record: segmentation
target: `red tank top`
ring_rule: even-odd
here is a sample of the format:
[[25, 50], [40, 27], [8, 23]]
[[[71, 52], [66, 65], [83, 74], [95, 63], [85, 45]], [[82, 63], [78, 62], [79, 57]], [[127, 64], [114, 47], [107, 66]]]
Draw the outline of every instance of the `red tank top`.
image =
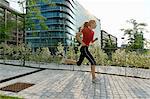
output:
[[81, 31], [83, 35], [83, 37], [82, 41], [88, 46], [89, 46], [90, 42], [93, 42], [94, 33], [95, 32], [90, 29], [86, 27], [85, 28], [84, 27], [82, 31]]

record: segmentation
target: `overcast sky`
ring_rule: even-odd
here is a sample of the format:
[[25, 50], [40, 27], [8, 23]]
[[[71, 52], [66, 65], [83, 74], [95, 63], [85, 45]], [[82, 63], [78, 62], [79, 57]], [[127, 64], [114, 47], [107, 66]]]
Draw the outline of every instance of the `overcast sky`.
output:
[[[138, 23], [139, 22], [144, 22], [148, 24], [147, 28], [149, 32], [150, 30], [150, 12], [149, 14], [150, 8], [150, 0], [77, 0], [80, 4], [92, 14], [94, 15], [101, 20], [101, 28], [111, 34], [117, 37], [118, 39], [118, 46], [119, 44], [119, 47], [122, 42], [121, 38], [123, 35], [123, 33], [119, 30], [122, 28], [126, 27], [126, 20], [132, 19], [136, 19]], [[12, 7], [18, 10], [19, 10], [19, 5], [18, 7], [17, 3], [11, 2], [10, 5]], [[150, 39], [150, 33], [148, 33], [144, 35], [145, 38]], [[12, 0], [8, 0], [8, 1], [12, 1]], [[14, 1], [18, 1], [16, 0], [14, 0]]]

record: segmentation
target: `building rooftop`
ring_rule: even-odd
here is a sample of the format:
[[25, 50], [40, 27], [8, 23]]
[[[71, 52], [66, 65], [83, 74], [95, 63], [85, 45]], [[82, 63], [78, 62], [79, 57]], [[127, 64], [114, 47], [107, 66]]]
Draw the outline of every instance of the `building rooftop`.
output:
[[21, 15], [22, 13], [18, 11], [13, 8], [12, 9], [9, 5], [3, 4], [5, 3], [0, 2], [0, 7], [5, 8], [9, 11], [14, 13], [18, 15]]
[[9, 2], [6, 0], [0, 0], [0, 4], [2, 4], [9, 7]]

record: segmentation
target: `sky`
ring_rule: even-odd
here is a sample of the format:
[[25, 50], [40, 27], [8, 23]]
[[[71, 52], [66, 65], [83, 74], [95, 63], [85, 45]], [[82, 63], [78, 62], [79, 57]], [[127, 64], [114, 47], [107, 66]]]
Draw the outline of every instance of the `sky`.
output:
[[[92, 14], [101, 20], [101, 28], [110, 34], [111, 34], [117, 37], [118, 41], [118, 46], [119, 46], [123, 43], [125, 43], [125, 41], [120, 38], [122, 38], [124, 33], [120, 31], [120, 29], [128, 27], [126, 20], [135, 19], [140, 23], [143, 22], [148, 24], [148, 26], [146, 28], [149, 32], [144, 35], [145, 38], [150, 40], [150, 13], [149, 14], [150, 8], [150, 0], [77, 0], [82, 6]], [[20, 10], [19, 6], [14, 2], [10, 2], [10, 6], [14, 8], [15, 9]], [[7, 1], [11, 1], [13, 0], [9, 0]], [[15, 0], [13, 1], [18, 1], [16, 0]]]

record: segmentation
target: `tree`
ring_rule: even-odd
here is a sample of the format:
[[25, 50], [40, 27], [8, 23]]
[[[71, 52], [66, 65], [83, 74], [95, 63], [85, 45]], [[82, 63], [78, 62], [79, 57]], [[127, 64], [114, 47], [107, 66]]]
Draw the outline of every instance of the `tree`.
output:
[[[25, 36], [25, 32], [28, 31], [32, 31], [37, 30], [36, 28], [37, 26], [41, 27], [38, 29], [43, 30], [48, 30], [48, 27], [45, 23], [46, 19], [41, 13], [41, 6], [37, 6], [39, 2], [43, 4], [49, 4], [49, 6], [55, 6], [54, 2], [53, 4], [51, 0], [19, 0], [18, 2], [19, 4], [22, 8], [24, 15], [24, 34]], [[32, 36], [41, 36], [36, 32], [32, 32]], [[26, 45], [26, 41], [24, 41], [25, 43], [25, 47]], [[25, 12], [26, 10], [26, 14]]]
[[[45, 23], [46, 19], [41, 13], [41, 6], [37, 6], [37, 5], [39, 2], [43, 4], [49, 4], [49, 6], [55, 6], [54, 2], [53, 4], [51, 0], [19, 0], [18, 2], [21, 7], [22, 7], [24, 15], [25, 15], [24, 18], [25, 18], [24, 22], [25, 26], [24, 26], [25, 28], [24, 33], [26, 29], [28, 31], [35, 30], [36, 30], [36, 27], [39, 26], [40, 28], [40, 30], [48, 30], [48, 27]], [[39, 34], [32, 32], [33, 34], [31, 35], [36, 36]], [[26, 14], [25, 12], [26, 9]]]
[[109, 39], [104, 39], [105, 41], [105, 45], [103, 49], [106, 54], [107, 54], [110, 61], [112, 58], [112, 53], [115, 52], [117, 46], [116, 45], [111, 39], [109, 35]]
[[[37, 24], [41, 26], [39, 27], [44, 30], [47, 30], [48, 28], [48, 27], [45, 23], [46, 18], [43, 16], [42, 15], [40, 10], [40, 6], [36, 6], [38, 2], [38, 0], [26, 0], [27, 7], [25, 8], [27, 8], [26, 11], [27, 12], [25, 18], [26, 18], [25, 22], [26, 20], [26, 29], [29, 30], [33, 30], [37, 29], [35, 28]], [[41, 2], [46, 3], [47, 2], [48, 4], [48, 0], [41, 0]], [[36, 19], [33, 19], [34, 18]]]
[[[2, 42], [6, 42], [6, 40], [10, 39], [12, 30], [16, 27], [16, 22], [12, 20], [7, 20], [6, 22], [4, 21], [0, 22], [0, 44]], [[13, 24], [13, 25], [12, 26], [12, 24]]]
[[121, 29], [121, 31], [123, 31], [125, 36], [126, 34], [128, 37], [128, 44], [127, 48], [130, 50], [144, 49], [144, 40], [145, 40], [143, 36], [144, 33], [147, 32], [145, 28], [146, 25], [147, 27], [147, 24], [145, 23], [139, 23], [135, 20], [133, 19], [129, 19], [131, 20], [127, 20], [128, 23], [132, 25], [132, 27], [130, 28], [125, 29]]

